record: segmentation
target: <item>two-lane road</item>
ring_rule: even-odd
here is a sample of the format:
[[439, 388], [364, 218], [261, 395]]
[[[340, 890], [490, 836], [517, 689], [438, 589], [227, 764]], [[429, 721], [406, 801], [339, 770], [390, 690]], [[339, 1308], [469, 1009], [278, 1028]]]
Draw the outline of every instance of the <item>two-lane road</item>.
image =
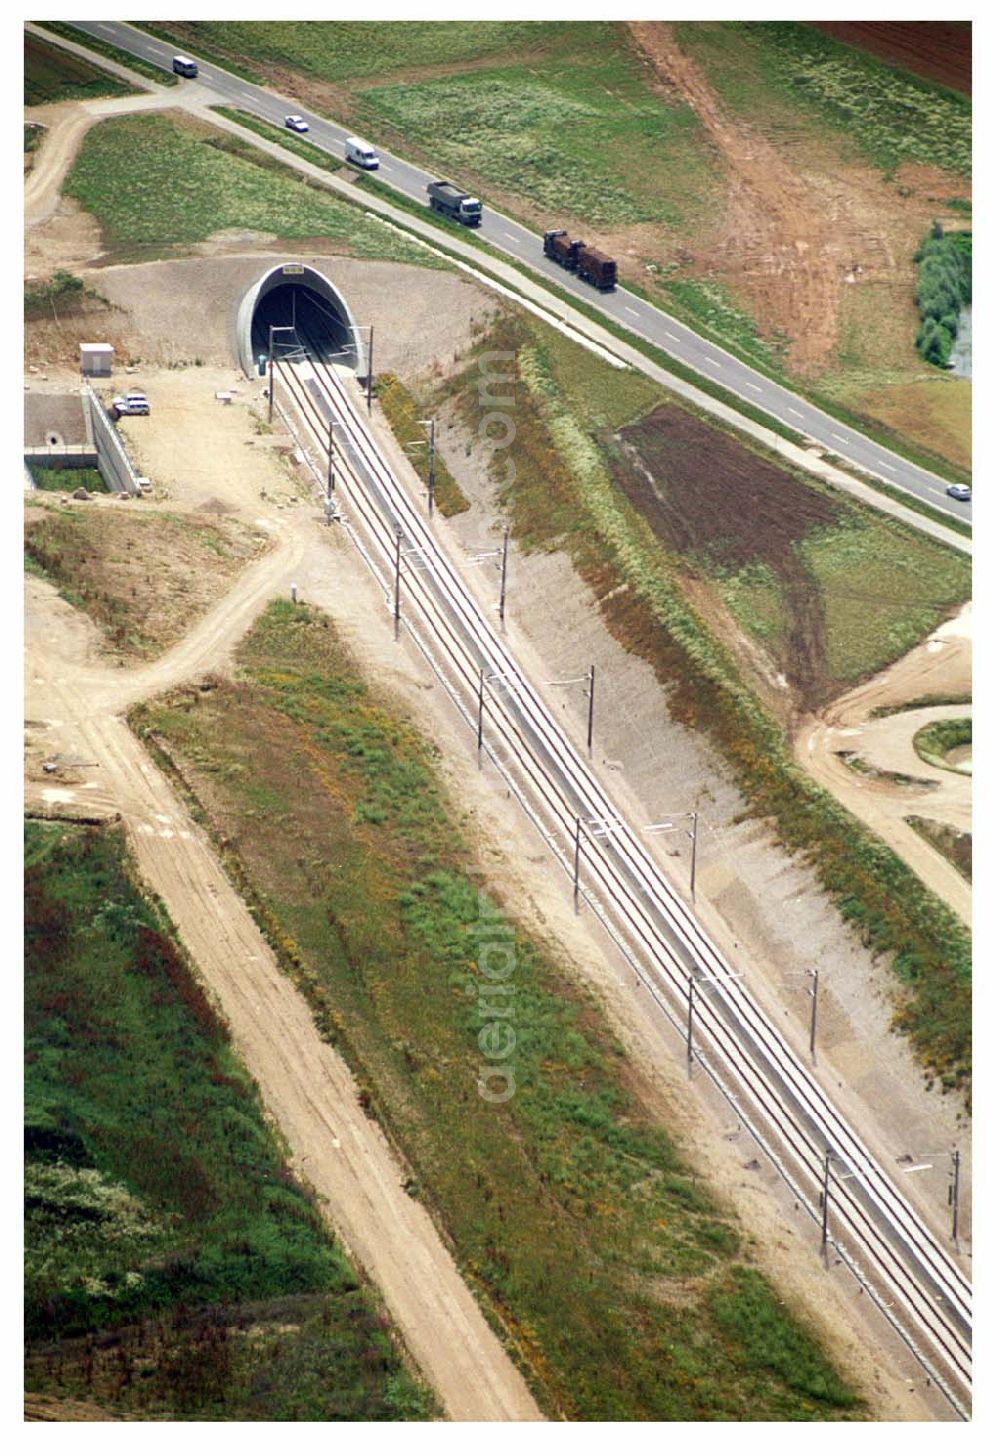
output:
[[[543, 256], [539, 235], [491, 208], [485, 200], [481, 235], [494, 247], [668, 355], [785, 425], [816, 441], [846, 462], [961, 521], [971, 520], [971, 502], [959, 502], [946, 495], [947, 482], [884, 447], [746, 365], [639, 296], [623, 288], [603, 295]], [[219, 101], [243, 109], [280, 126], [288, 113], [297, 112], [309, 123], [309, 142], [342, 159], [346, 129], [302, 108], [301, 103], [278, 95], [215, 65], [199, 60], [199, 76], [196, 84], [218, 94]], [[170, 71], [176, 48], [124, 23], [73, 21], [77, 28]], [[386, 151], [371, 137], [382, 158], [379, 176], [389, 186], [413, 201], [426, 204], [426, 188], [433, 175]]]

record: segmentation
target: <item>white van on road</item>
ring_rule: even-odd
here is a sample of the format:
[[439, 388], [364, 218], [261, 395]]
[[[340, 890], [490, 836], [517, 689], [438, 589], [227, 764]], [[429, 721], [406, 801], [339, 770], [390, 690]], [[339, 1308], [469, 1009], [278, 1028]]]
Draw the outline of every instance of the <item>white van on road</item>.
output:
[[348, 137], [345, 141], [345, 156], [347, 161], [367, 170], [373, 170], [378, 168], [380, 159], [372, 146], [362, 139], [355, 137]]

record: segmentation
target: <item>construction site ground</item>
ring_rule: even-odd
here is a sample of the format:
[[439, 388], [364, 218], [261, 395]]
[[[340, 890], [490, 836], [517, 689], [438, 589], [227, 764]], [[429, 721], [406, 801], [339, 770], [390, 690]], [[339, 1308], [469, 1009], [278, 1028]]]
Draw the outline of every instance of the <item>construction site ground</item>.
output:
[[[523, 1383], [479, 1314], [425, 1211], [402, 1192], [398, 1171], [376, 1126], [361, 1113], [345, 1067], [319, 1038], [304, 1004], [284, 978], [201, 832], [120, 719], [128, 703], [209, 671], [225, 671], [232, 648], [266, 602], [297, 583], [303, 596], [331, 613], [356, 656], [399, 691], [421, 729], [437, 742], [455, 803], [473, 811], [480, 825], [483, 860], [531, 931], [558, 940], [620, 1028], [649, 1099], [682, 1142], [685, 1155], [739, 1213], [763, 1267], [827, 1337], [836, 1356], [882, 1418], [920, 1419], [937, 1412], [930, 1392], [882, 1348], [885, 1330], [844, 1270], [821, 1268], [813, 1220], [783, 1199], [775, 1179], [704, 1087], [692, 1098], [673, 1039], [590, 921], [573, 918], [570, 898], [526, 820], [490, 774], [474, 775], [468, 737], [421, 658], [395, 643], [382, 597], [346, 538], [323, 522], [303, 475], [296, 485], [259, 424], [259, 389], [227, 363], [227, 338], [206, 327], [199, 305], [220, 268], [262, 269], [263, 263], [221, 243], [217, 257], [117, 270], [123, 336], [155, 340], [158, 319], [172, 315], [177, 358], [205, 357], [205, 366], [171, 369], [151, 359], [140, 380], [154, 404], [151, 416], [129, 426], [139, 464], [180, 512], [222, 508], [273, 543], [181, 641], [153, 664], [125, 672], [102, 660], [94, 629], [47, 584], [28, 579], [27, 800], [31, 810], [79, 816], [122, 813], [148, 882], [162, 895], [190, 951], [233, 1025], [235, 1038], [304, 1175], [329, 1202], [330, 1218], [378, 1284], [414, 1355], [453, 1414], [536, 1415]], [[742, 806], [724, 768], [693, 734], [673, 723], [652, 671], [618, 647], [565, 557], [512, 553], [509, 637], [535, 682], [546, 682], [595, 662], [602, 689], [596, 756], [602, 774], [637, 823], [696, 806], [702, 815], [698, 895], [699, 913], [788, 1036], [807, 1055], [806, 966], [821, 966], [819, 1074], [871, 1144], [885, 1151], [957, 1145], [968, 1155], [968, 1127], [958, 1099], [927, 1092], [905, 1043], [890, 1030], [892, 981], [848, 932], [809, 874], [772, 843], [766, 826], [740, 819]], [[399, 372], [448, 366], [490, 304], [472, 286], [440, 274], [382, 265], [338, 261], [334, 264], [360, 317], [389, 288], [397, 311], [384, 365]], [[497, 537], [498, 524], [482, 458], [445, 432], [442, 449], [473, 509], [436, 528], [459, 557]], [[946, 1232], [945, 1179], [934, 1174], [906, 1189], [935, 1228]], [[88, 237], [57, 211], [40, 231], [59, 234], [60, 267], [84, 264]], [[683, 845], [661, 840], [655, 850], [680, 891], [687, 886]], [[552, 704], [582, 736], [585, 701], [559, 689]], [[59, 753], [88, 765], [52, 778], [40, 765]], [[176, 447], [178, 421], [198, 441], [197, 462]], [[411, 468], [377, 419], [382, 445], [403, 474]], [[464, 1330], [469, 1365], [455, 1357], [455, 1328]], [[143, 511], [143, 501], [109, 502], [104, 510]], [[222, 406], [214, 395], [236, 387], [234, 403]], [[963, 1213], [964, 1260], [968, 1250], [968, 1210]], [[428, 323], [451, 307], [446, 327]], [[485, 602], [496, 589], [481, 582]]]

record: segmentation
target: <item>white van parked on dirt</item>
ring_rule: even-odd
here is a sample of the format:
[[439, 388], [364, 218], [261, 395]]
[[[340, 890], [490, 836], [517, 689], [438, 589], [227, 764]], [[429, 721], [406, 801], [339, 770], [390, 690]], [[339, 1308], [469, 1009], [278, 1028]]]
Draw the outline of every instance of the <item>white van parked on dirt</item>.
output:
[[367, 170], [378, 169], [380, 160], [374, 148], [368, 142], [356, 137], [348, 137], [345, 141], [345, 156], [347, 161]]

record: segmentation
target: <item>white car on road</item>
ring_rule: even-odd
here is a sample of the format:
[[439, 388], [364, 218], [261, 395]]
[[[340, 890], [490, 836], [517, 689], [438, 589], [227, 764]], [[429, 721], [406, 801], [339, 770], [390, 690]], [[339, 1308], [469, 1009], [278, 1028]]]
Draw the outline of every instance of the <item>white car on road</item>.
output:
[[284, 123], [285, 127], [299, 133], [303, 133], [308, 132], [309, 126], [302, 116], [295, 114], [285, 117]]

